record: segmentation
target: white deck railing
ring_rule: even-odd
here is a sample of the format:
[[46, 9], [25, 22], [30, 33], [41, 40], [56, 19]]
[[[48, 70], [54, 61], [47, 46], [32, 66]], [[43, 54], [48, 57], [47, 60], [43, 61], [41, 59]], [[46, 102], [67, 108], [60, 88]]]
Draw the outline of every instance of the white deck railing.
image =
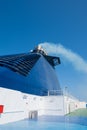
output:
[[52, 90], [48, 91], [48, 96], [53, 95], [51, 96], [55, 95], [53, 96], [63, 95], [63, 91], [61, 90]]

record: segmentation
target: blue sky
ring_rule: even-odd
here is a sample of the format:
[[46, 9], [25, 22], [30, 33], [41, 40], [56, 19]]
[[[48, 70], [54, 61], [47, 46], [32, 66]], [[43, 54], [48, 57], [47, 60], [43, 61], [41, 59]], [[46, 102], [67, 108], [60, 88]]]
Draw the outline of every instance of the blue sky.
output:
[[[35, 46], [40, 43], [48, 42], [48, 43], [57, 45], [61, 44], [64, 48], [69, 49], [74, 53], [77, 54], [87, 63], [87, 53], [86, 55], [87, 47], [87, 0], [7, 0], [4, 0], [0, 1], [0, 55], [13, 54], [18, 53], [27, 52]], [[72, 93], [73, 95], [78, 97], [79, 99], [87, 101], [87, 73], [80, 71], [76, 69], [75, 68], [72, 63], [67, 61], [65, 58], [60, 56], [62, 62], [60, 66], [56, 67], [56, 71], [60, 82], [61, 88], [62, 86], [63, 90], [66, 85], [68, 87], [68, 91]]]

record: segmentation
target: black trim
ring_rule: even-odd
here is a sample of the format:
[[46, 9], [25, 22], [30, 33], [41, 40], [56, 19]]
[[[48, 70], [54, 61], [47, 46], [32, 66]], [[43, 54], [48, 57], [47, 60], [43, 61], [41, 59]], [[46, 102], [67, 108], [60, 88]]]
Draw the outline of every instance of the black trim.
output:
[[60, 60], [60, 58], [58, 57], [50, 56], [44, 55], [45, 58], [53, 67], [61, 63]]

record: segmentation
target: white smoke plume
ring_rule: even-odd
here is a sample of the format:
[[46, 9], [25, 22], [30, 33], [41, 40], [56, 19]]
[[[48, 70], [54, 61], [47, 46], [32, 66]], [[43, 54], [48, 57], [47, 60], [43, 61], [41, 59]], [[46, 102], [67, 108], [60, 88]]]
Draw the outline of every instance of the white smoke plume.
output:
[[39, 44], [48, 52], [46, 53], [57, 55], [62, 57], [68, 61], [68, 62], [72, 63], [72, 64], [76, 70], [80, 70], [79, 71], [87, 73], [87, 61], [84, 60], [81, 56], [76, 53], [75, 53], [69, 49], [65, 48], [64, 46], [60, 44], [56, 44], [46, 42]]

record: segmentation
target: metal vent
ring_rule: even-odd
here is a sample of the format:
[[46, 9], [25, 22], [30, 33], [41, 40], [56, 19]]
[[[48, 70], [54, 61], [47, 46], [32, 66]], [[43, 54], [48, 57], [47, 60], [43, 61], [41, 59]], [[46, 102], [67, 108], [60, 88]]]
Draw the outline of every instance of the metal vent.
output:
[[30, 71], [34, 65], [40, 57], [40, 55], [36, 54], [20, 54], [16, 55], [2, 56], [0, 58], [0, 66], [6, 67], [12, 70], [13, 71], [18, 73], [24, 76], [28, 76], [27, 75]]

